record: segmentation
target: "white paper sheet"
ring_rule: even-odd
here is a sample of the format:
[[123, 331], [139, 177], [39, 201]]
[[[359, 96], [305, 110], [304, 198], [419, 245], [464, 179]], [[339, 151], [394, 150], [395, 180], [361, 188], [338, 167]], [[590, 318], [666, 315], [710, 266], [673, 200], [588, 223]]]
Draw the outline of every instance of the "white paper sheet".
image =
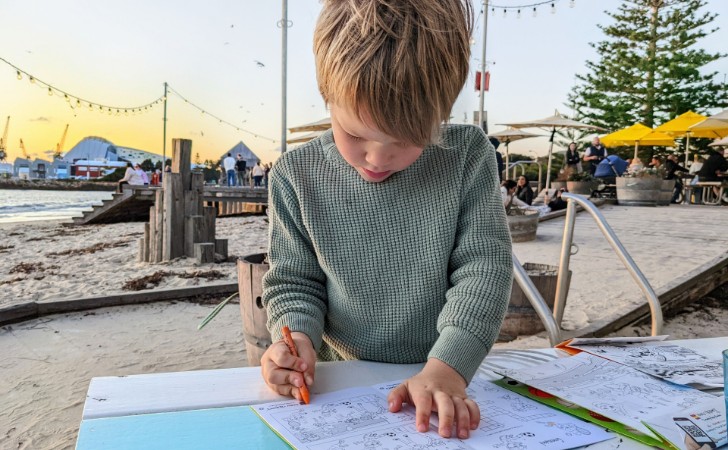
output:
[[531, 368], [527, 371], [511, 370], [501, 371], [506, 376], [576, 404], [614, 420], [654, 438], [659, 438], [642, 423], [671, 411], [676, 411], [694, 406], [703, 399], [711, 399], [715, 397], [695, 389], [665, 382], [626, 366], [586, 353], [581, 353], [572, 357], [560, 359]]
[[310, 405], [302, 405], [295, 401], [280, 402], [253, 406], [260, 416], [274, 429], [296, 448], [318, 450], [340, 448], [415, 449], [459, 450], [488, 448], [499, 449], [525, 449], [538, 448], [550, 450], [568, 449], [606, 440], [615, 437], [600, 428], [499, 387], [487, 381], [475, 378], [468, 389], [468, 395], [480, 405], [482, 418], [479, 429], [471, 432], [471, 437], [466, 440], [441, 438], [437, 433], [437, 421], [434, 415], [429, 432], [423, 433], [416, 432], [414, 409], [409, 406], [399, 413], [393, 414], [388, 412], [386, 396], [399, 382], [386, 383], [369, 388], [356, 388], [314, 396]]
[[577, 345], [572, 344], [568, 347], [576, 348], [587, 352], [628, 366], [643, 372], [674, 383], [700, 388], [714, 388], [723, 386], [723, 376], [722, 361], [718, 359], [712, 360], [695, 352], [694, 350], [667, 343], [645, 344]]

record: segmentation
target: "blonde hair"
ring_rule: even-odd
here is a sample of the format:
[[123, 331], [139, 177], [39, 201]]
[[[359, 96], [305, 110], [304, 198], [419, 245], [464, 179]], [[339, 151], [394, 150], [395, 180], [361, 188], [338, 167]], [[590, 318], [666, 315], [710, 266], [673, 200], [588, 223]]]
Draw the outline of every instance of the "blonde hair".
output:
[[468, 76], [473, 15], [470, 0], [323, 0], [323, 7], [314, 32], [314, 49], [319, 89], [325, 102], [355, 111], [364, 122], [367, 117], [378, 130], [414, 145], [424, 146], [439, 139], [441, 123], [448, 120], [452, 107]]

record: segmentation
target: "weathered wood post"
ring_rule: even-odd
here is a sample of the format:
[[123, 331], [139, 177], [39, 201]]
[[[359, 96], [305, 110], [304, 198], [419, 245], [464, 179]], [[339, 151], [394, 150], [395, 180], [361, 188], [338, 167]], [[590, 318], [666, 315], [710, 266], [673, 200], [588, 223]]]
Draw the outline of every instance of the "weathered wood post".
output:
[[265, 262], [265, 254], [255, 254], [239, 259], [237, 264], [241, 314], [242, 318], [244, 338], [246, 347], [246, 354], [249, 366], [259, 366], [262, 355], [271, 344], [271, 336], [266, 327], [267, 315], [266, 311], [262, 304], [262, 277], [268, 271], [269, 267]]

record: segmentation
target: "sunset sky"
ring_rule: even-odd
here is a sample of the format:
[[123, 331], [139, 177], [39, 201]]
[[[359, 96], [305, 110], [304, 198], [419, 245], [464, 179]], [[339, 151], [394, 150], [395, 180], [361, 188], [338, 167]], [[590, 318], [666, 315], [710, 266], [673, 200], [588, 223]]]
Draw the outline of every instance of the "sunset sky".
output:
[[[42, 83], [31, 84], [27, 76], [18, 81], [15, 69], [0, 61], [0, 134], [7, 116], [11, 116], [8, 144], [11, 160], [20, 155], [19, 141], [22, 137], [30, 154], [45, 158], [45, 151], [55, 148], [66, 124], [70, 124], [64, 150], [68, 150], [87, 135], [103, 136], [118, 145], [162, 153], [162, 108], [160, 103], [143, 114], [125, 116], [90, 110], [86, 101], [128, 109], [152, 102], [163, 95], [163, 82], [206, 111], [234, 124], [240, 131], [194, 109], [173, 93], [168, 96], [168, 153], [172, 137], [193, 139], [193, 151], [203, 159], [216, 157], [242, 140], [265, 161], [276, 159], [281, 133], [281, 31], [276, 25], [281, 16], [281, 2], [255, 0], [188, 2], [180, 3], [143, 0], [112, 2], [94, 0], [22, 1], [1, 0], [0, 56], [41, 80], [70, 93], [73, 100], [67, 103], [61, 95], [50, 96]], [[488, 17], [488, 61], [493, 61], [490, 93], [485, 94], [491, 132], [502, 129], [497, 123], [528, 120], [551, 115], [555, 108], [568, 114], [563, 104], [574, 82], [574, 74], [583, 70], [585, 60], [596, 58], [589, 44], [604, 38], [596, 24], [609, 21], [603, 9], [616, 10], [619, 0], [576, 0], [575, 8], [569, 8], [569, 0], [556, 1], [556, 14], [551, 14], [549, 4], [539, 7], [535, 19], [530, 9], [518, 19], [514, 10], [504, 19], [502, 9]], [[288, 67], [288, 127], [324, 118], [328, 114], [316, 87], [311, 37], [320, 5], [317, 0], [289, 0], [289, 18], [294, 24], [289, 30]], [[471, 78], [453, 110], [453, 122], [472, 122], [472, 113], [479, 105]], [[728, 38], [726, 25], [701, 43], [709, 52], [725, 51]], [[512, 144], [512, 151], [546, 153], [546, 139], [531, 139]], [[707, 8], [720, 14], [715, 24], [728, 25], [728, 0], [708, 0]], [[476, 29], [471, 72], [479, 68], [482, 40], [482, 14]], [[720, 82], [728, 72], [728, 58], [707, 67], [718, 72]], [[499, 0], [496, 5], [520, 5], [536, 2]], [[73, 109], [77, 96], [84, 99], [81, 109]]]

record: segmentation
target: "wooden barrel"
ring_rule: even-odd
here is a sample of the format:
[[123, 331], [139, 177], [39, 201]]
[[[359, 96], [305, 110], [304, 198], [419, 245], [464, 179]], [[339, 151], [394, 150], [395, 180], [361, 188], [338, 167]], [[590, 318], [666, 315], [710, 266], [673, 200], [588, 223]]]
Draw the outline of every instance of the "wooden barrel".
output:
[[525, 242], [535, 240], [537, 231], [539, 215], [537, 211], [526, 211], [526, 213], [522, 215], [508, 215], [507, 218], [512, 239], [513, 242]]
[[266, 254], [254, 254], [238, 259], [237, 263], [240, 304], [247, 358], [249, 366], [259, 366], [262, 355], [271, 344], [271, 337], [266, 327], [267, 314], [262, 302], [262, 277], [269, 270], [269, 265], [265, 262]]
[[636, 178], [617, 177], [616, 180], [618, 204], [630, 206], [658, 206], [658, 199], [661, 199], [664, 180], [652, 177]]
[[[545, 327], [536, 313], [527, 297], [518, 284], [514, 282], [512, 288], [510, 300], [506, 316], [500, 330], [498, 338], [498, 342], [507, 342], [515, 339], [519, 336], [532, 335], [544, 331]], [[523, 267], [551, 310], [554, 305], [557, 283], [558, 266], [530, 263], [524, 263]], [[567, 297], [570, 283], [571, 271], [569, 271], [567, 278]]]

